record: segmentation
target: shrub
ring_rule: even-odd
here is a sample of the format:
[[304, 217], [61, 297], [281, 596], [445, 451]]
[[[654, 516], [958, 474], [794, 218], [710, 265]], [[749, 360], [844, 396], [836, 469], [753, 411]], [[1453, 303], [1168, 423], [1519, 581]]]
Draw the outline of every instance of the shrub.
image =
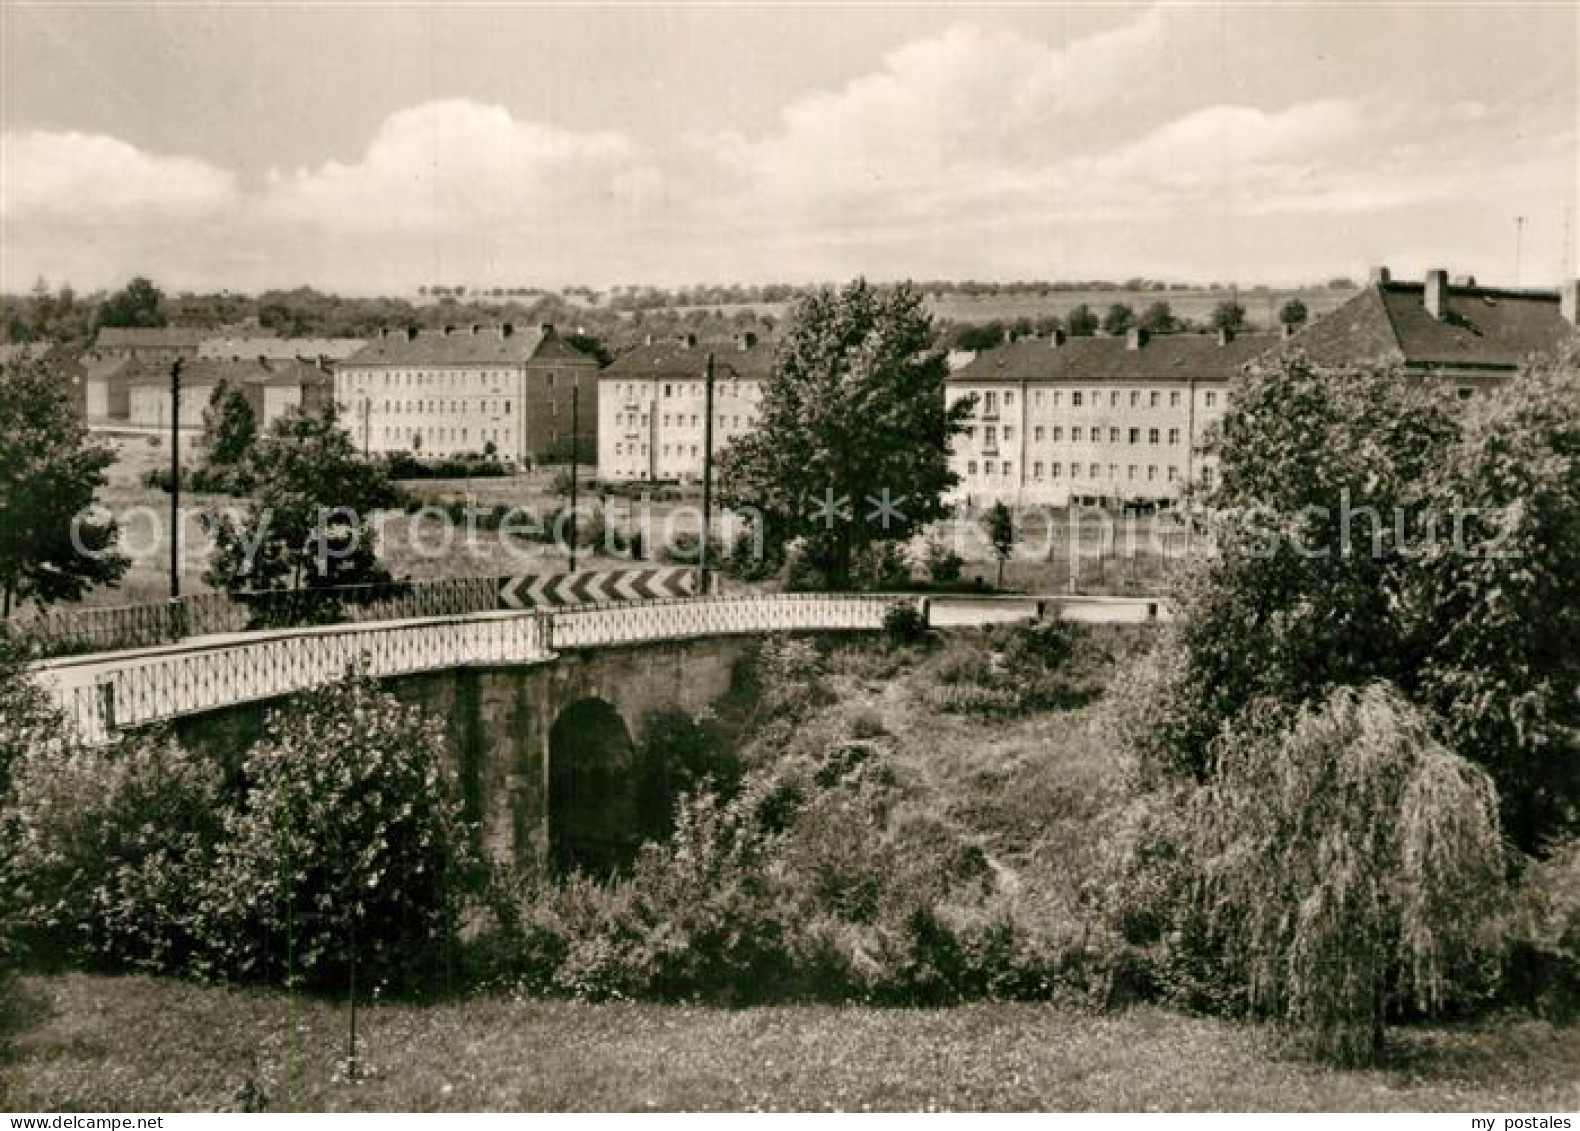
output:
[[394, 699], [364, 677], [354, 675], [338, 683], [307, 692], [269, 714], [263, 738], [249, 751], [245, 765], [246, 795], [241, 808], [227, 820], [226, 838], [208, 895], [222, 936], [218, 966], [237, 975], [332, 986], [345, 978], [354, 960], [369, 979], [410, 985], [433, 965], [453, 940], [457, 912], [471, 860], [454, 783], [442, 760], [446, 740], [439, 721]]
[[105, 969], [188, 970], [199, 959], [208, 940], [203, 891], [210, 878], [221, 829], [222, 797], [218, 767], [168, 741], [141, 738], [104, 748], [81, 747], [58, 739], [38, 742], [15, 764], [12, 795], [2, 818], [11, 846], [6, 866], [17, 897], [24, 937], [32, 954], [43, 960], [66, 960]]
[[1527, 868], [1521, 886], [1517, 919], [1513, 926], [1515, 944], [1511, 951], [1507, 970], [1514, 998], [1559, 1022], [1569, 1022], [1580, 1014], [1580, 837], [1572, 837], [1551, 848], [1547, 858]]
[[928, 581], [935, 586], [952, 586], [958, 584], [962, 576], [964, 562], [962, 557], [951, 548], [941, 542], [934, 540], [927, 543], [924, 554], [924, 564]]
[[891, 645], [900, 646], [914, 645], [926, 638], [928, 626], [925, 615], [916, 604], [909, 602], [898, 602], [888, 606], [884, 613], [882, 625], [885, 636]]

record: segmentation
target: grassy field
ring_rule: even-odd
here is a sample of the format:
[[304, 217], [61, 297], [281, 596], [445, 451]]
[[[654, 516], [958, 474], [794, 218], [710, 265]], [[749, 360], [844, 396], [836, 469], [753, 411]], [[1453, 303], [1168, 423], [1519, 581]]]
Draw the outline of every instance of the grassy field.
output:
[[1140, 1009], [1101, 1016], [1047, 1006], [988, 1004], [937, 1011], [793, 1006], [739, 1010], [674, 1006], [485, 1000], [431, 1006], [387, 1005], [359, 1009], [359, 1079], [347, 1080], [345, 1005], [269, 991], [210, 988], [149, 978], [67, 975], [24, 979], [13, 1052], [0, 1066], [0, 1106], [14, 1111], [210, 1110], [265, 1106], [272, 1110], [1024, 1109], [1573, 1111], [1580, 1106], [1580, 1031], [1510, 1017], [1471, 1027], [1420, 1028], [1402, 1035], [1394, 1062], [1374, 1071], [1345, 1071], [1314, 1064], [1288, 1049], [1276, 1030]]

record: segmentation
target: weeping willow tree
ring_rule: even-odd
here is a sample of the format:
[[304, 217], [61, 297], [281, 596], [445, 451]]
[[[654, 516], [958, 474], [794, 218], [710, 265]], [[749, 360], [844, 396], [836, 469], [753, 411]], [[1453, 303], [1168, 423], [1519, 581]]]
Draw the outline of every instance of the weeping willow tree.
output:
[[1503, 888], [1504, 859], [1495, 791], [1486, 773], [1438, 743], [1425, 716], [1386, 684], [1340, 689], [1292, 716], [1271, 714], [1227, 732], [1216, 745], [1214, 772], [1190, 803], [1191, 855], [1197, 866], [1197, 908], [1254, 1008], [1291, 1021], [1309, 1034], [1321, 1051], [1346, 1061], [1364, 1061], [1381, 1051], [1386, 1022], [1404, 1012], [1438, 1013], [1480, 976], [1495, 946], [1486, 930]]

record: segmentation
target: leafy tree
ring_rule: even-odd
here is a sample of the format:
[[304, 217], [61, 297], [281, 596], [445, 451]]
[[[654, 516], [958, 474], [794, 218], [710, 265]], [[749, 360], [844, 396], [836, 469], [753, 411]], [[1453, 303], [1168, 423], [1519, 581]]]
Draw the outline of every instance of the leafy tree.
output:
[[1066, 326], [1070, 335], [1074, 337], [1081, 337], [1092, 336], [1096, 333], [1099, 323], [1098, 317], [1087, 304], [1081, 303], [1070, 310], [1066, 316]]
[[257, 432], [255, 414], [243, 391], [223, 379], [214, 389], [203, 415], [204, 431], [203, 445], [209, 464], [222, 467], [234, 467], [240, 464], [251, 451]]
[[1128, 304], [1116, 303], [1109, 307], [1103, 318], [1102, 327], [1104, 333], [1114, 337], [1124, 335], [1135, 322], [1135, 312]]
[[[243, 518], [215, 517], [215, 546], [205, 580], [255, 607], [254, 621], [267, 623], [336, 619], [347, 593], [325, 592], [335, 587], [386, 583], [391, 577], [378, 559], [372, 514], [398, 500], [383, 466], [360, 459], [352, 440], [339, 423], [336, 408], [330, 401], [317, 413], [287, 413], [259, 440], [241, 468], [254, 484], [252, 504]], [[300, 599], [277, 596], [285, 590], [305, 590]]]
[[1284, 326], [1297, 327], [1305, 325], [1309, 316], [1308, 309], [1305, 303], [1298, 298], [1291, 298], [1282, 305], [1278, 313], [1279, 322]]
[[87, 428], [73, 408], [68, 388], [42, 364], [23, 362], [0, 369], [0, 590], [4, 590], [0, 615], [8, 617], [16, 601], [31, 599], [42, 602], [73, 600], [94, 585], [115, 583], [130, 562], [115, 549], [118, 528], [112, 518], [92, 513], [95, 492], [106, 483], [105, 469], [115, 460], [112, 450], [91, 441]]
[[996, 502], [984, 517], [984, 526], [997, 560], [996, 588], [1002, 588], [1004, 564], [1011, 555], [1018, 540], [1018, 534], [1012, 512], [1001, 499]]
[[1150, 304], [1140, 317], [1140, 325], [1151, 334], [1164, 334], [1176, 332], [1180, 328], [1180, 324], [1173, 312], [1169, 303], [1165, 301], [1157, 301]]
[[1191, 799], [1186, 847], [1205, 931], [1220, 943], [1228, 970], [1245, 987], [1251, 1006], [1289, 1019], [1312, 1035], [1322, 1050], [1345, 1061], [1367, 1060], [1381, 1051], [1385, 1023], [1408, 1007], [1435, 1014], [1477, 988], [1491, 959], [1485, 928], [1501, 902], [1505, 866], [1494, 789], [1485, 774], [1437, 742], [1430, 720], [1389, 687], [1343, 688], [1302, 710], [1284, 727], [1278, 711], [1243, 722], [1218, 743], [1215, 776]]
[[1005, 340], [1005, 327], [997, 321], [978, 325], [966, 325], [959, 328], [954, 337], [954, 348], [978, 352], [996, 347]]
[[109, 296], [100, 307], [98, 322], [99, 326], [118, 327], [161, 327], [169, 322], [164, 311], [164, 294], [145, 277], [138, 276], [130, 281], [125, 288]]
[[1238, 333], [1244, 326], [1246, 315], [1245, 307], [1234, 301], [1222, 301], [1215, 305], [1210, 318], [1210, 327], [1215, 330], [1226, 331], [1231, 334]]
[[1571, 691], [1580, 681], [1580, 377], [1573, 358], [1532, 368], [1503, 389], [1465, 405], [1427, 382], [1384, 367], [1324, 373], [1295, 357], [1256, 367], [1238, 381], [1214, 442], [1220, 462], [1218, 485], [1207, 497], [1217, 552], [1181, 593], [1178, 660], [1152, 698], [1161, 712], [1147, 756], [1206, 774], [1212, 737], [1257, 702], [1303, 704], [1322, 698], [1334, 687], [1388, 681], [1438, 720], [1439, 733], [1456, 752], [1485, 767], [1498, 787], [1506, 832], [1528, 852], [1575, 822], [1580, 790], [1580, 706]]
[[780, 547], [801, 539], [806, 557], [832, 586], [848, 587], [859, 551], [878, 542], [903, 542], [947, 512], [941, 496], [958, 481], [949, 468], [950, 437], [963, 429], [969, 402], [945, 407], [943, 357], [931, 348], [932, 327], [920, 294], [908, 286], [880, 290], [859, 279], [840, 291], [820, 290], [803, 299], [777, 353], [774, 370], [765, 383], [757, 429], [732, 443], [721, 460], [721, 493], [727, 506], [756, 508], [764, 515], [766, 540]]

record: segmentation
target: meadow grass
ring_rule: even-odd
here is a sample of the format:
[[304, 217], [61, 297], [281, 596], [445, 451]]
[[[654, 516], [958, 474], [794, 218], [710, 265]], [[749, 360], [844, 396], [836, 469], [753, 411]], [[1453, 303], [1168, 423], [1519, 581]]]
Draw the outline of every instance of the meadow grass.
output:
[[0, 1066], [0, 1106], [15, 1111], [166, 1111], [266, 1107], [272, 1110], [944, 1109], [1383, 1110], [1573, 1111], [1580, 1103], [1580, 1030], [1506, 1016], [1474, 1025], [1401, 1029], [1389, 1064], [1366, 1071], [1340, 1070], [1301, 1057], [1273, 1028], [1177, 1015], [1151, 1008], [1099, 1015], [1044, 1005], [980, 1004], [933, 1011], [797, 1005], [748, 1009], [478, 999], [438, 1005], [383, 1004], [359, 1009], [361, 1071], [353, 1081], [346, 1072], [347, 1008], [341, 1003], [260, 990], [204, 987], [157, 978], [69, 975], [22, 979], [27, 1016], [10, 1055]]

